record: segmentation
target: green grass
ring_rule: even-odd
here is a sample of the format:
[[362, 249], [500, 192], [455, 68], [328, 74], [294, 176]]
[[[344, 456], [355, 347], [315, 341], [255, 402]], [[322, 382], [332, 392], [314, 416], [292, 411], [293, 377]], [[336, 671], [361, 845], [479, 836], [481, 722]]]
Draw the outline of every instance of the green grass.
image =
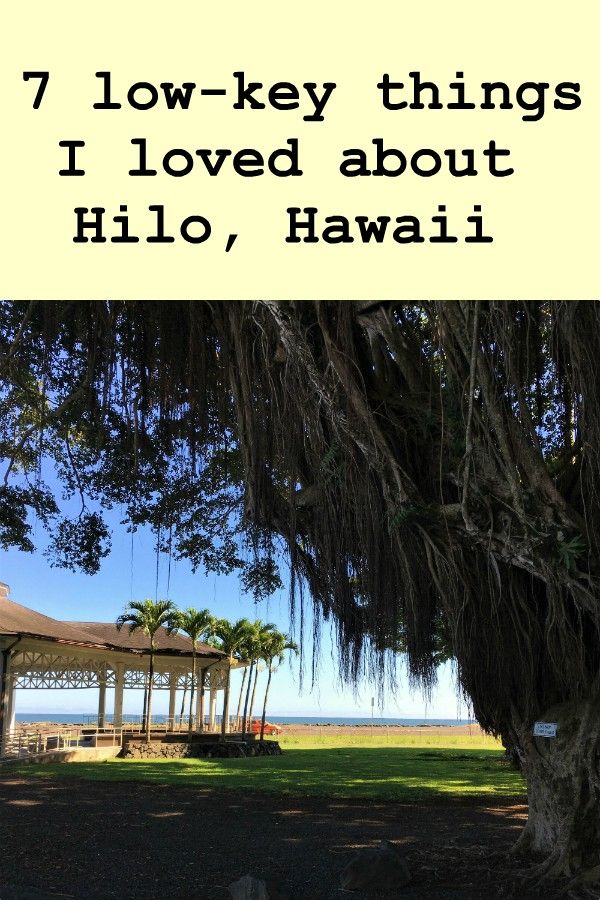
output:
[[389, 731], [385, 728], [377, 728], [372, 731], [365, 729], [361, 734], [351, 733], [347, 735], [329, 731], [326, 727], [318, 729], [314, 728], [309, 736], [281, 734], [277, 739], [283, 749], [331, 749], [341, 747], [396, 748], [444, 749], [493, 750], [502, 751], [501, 743], [494, 738], [477, 731], [472, 735], [464, 734], [431, 734], [425, 728], [419, 733], [398, 734], [397, 730]]
[[522, 778], [505, 764], [498, 743], [489, 738], [418, 736], [407, 735], [393, 738], [380, 734], [354, 737], [318, 735], [307, 737], [283, 736], [280, 742], [285, 752], [282, 756], [241, 759], [129, 760], [112, 760], [100, 763], [74, 763], [57, 765], [19, 766], [18, 771], [24, 775], [74, 777], [98, 781], [125, 782], [145, 782], [188, 786], [196, 788], [215, 788], [319, 796], [335, 799], [371, 799], [377, 801], [409, 801], [413, 800], [486, 797], [490, 799], [519, 796], [525, 792]]

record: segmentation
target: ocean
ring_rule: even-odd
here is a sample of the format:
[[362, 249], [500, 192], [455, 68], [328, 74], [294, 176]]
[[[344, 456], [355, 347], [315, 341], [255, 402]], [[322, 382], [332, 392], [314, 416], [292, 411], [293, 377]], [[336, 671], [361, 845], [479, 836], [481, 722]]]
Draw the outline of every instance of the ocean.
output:
[[[279, 716], [274, 714], [267, 717], [269, 722], [282, 725], [289, 724], [365, 726], [409, 726], [416, 727], [439, 726], [455, 726], [476, 724], [474, 720], [470, 719], [407, 718], [335, 717], [323, 715], [319, 716]], [[89, 713], [35, 712], [37, 713], [16, 713], [16, 720], [22, 722], [33, 722], [48, 721], [67, 724], [82, 723], [95, 719], [95, 714]], [[140, 718], [124, 715], [124, 719]], [[106, 715], [107, 722], [111, 722], [111, 715]], [[161, 715], [155, 718], [160, 721]]]

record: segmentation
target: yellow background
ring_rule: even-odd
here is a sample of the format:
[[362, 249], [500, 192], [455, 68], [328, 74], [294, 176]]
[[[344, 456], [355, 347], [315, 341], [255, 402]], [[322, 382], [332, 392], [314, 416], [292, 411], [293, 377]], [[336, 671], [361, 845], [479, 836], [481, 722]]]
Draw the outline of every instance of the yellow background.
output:
[[[3, 5], [0, 75], [3, 127], [1, 150], [1, 295], [6, 298], [245, 299], [593, 298], [597, 297], [599, 68], [596, 55], [600, 15], [596, 0], [577, 3], [450, 0], [431, 0], [427, 3], [377, 2], [230, 3], [104, 1], [99, 4], [33, 0]], [[451, 229], [460, 235], [474, 203], [481, 203], [492, 245], [380, 244], [286, 244], [288, 206], [318, 206], [321, 215], [419, 215], [426, 237], [437, 203], [446, 203]], [[403, 82], [414, 69], [439, 84], [441, 92], [462, 69], [469, 99], [480, 103], [480, 81], [504, 80], [515, 87], [523, 81], [580, 81], [583, 104], [577, 111], [554, 111], [551, 87], [543, 120], [523, 123], [521, 110], [383, 110], [376, 85], [384, 72]], [[368, 147], [376, 136], [404, 150], [485, 147], [491, 138], [510, 150], [516, 173], [508, 178], [453, 178], [445, 173], [426, 179], [408, 173], [399, 178], [344, 178], [337, 172], [343, 148]], [[130, 178], [134, 137], [147, 137], [153, 163], [170, 148], [255, 148], [267, 153], [299, 137], [302, 178], [238, 177], [226, 162], [221, 175], [212, 179], [198, 166], [187, 177]], [[106, 235], [120, 204], [128, 205], [132, 232], [144, 237], [152, 221], [147, 205], [164, 203], [169, 231], [186, 216], [200, 213], [213, 222], [213, 237], [205, 244], [74, 244], [75, 206], [106, 207]], [[321, 123], [302, 121], [305, 110], [233, 111], [233, 72], [240, 70], [255, 81], [337, 82]], [[126, 89], [136, 81], [197, 83], [189, 111], [137, 111], [126, 106]], [[57, 145], [60, 139], [85, 139], [84, 178], [58, 177], [67, 153]], [[119, 111], [93, 110], [100, 96], [99, 70], [112, 70], [115, 97], [125, 104]], [[23, 82], [22, 72], [48, 69], [51, 79], [40, 110], [31, 109], [38, 82]], [[199, 97], [202, 87], [227, 87], [228, 97]], [[239, 235], [229, 255], [224, 250], [229, 231]]]

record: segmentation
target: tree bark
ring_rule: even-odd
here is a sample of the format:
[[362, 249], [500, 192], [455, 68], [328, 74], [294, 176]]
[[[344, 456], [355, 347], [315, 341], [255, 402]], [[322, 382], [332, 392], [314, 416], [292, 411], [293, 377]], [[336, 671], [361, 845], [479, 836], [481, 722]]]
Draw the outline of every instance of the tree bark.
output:
[[531, 727], [519, 729], [519, 748], [528, 790], [529, 812], [528, 821], [515, 850], [544, 857], [536, 873], [543, 880], [578, 875], [600, 867], [600, 788], [599, 765], [600, 739], [600, 700], [575, 703], [564, 703], [547, 710], [540, 721], [557, 723], [557, 737], [533, 737]]

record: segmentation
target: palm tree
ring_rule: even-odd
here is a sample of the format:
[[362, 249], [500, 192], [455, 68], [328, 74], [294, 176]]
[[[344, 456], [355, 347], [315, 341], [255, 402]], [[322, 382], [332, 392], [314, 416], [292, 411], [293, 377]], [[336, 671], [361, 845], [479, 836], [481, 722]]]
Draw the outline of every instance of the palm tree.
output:
[[257, 657], [252, 692], [248, 712], [248, 719], [251, 723], [253, 719], [253, 712], [255, 704], [258, 677], [259, 675], [259, 660], [262, 658], [264, 643], [261, 643]]
[[[202, 669], [201, 672], [199, 688], [200, 695], [199, 730], [204, 732], [204, 718], [205, 702], [206, 680], [208, 671], [216, 667], [219, 663], [214, 663]], [[216, 629], [219, 620], [215, 618], [211, 635], [206, 640], [207, 644], [217, 650], [220, 650], [220, 642], [217, 638]]]
[[163, 627], [170, 635], [176, 628], [175, 616], [176, 610], [171, 600], [162, 600], [154, 601], [148, 598], [142, 601], [131, 601], [126, 611], [116, 621], [116, 627], [120, 631], [124, 625], [128, 625], [130, 634], [137, 630], [141, 630], [150, 638], [150, 659], [147, 698], [144, 704], [144, 720], [146, 728], [147, 741], [150, 739], [152, 695], [154, 670], [154, 654], [156, 647], [155, 635]]
[[273, 672], [275, 659], [280, 663], [283, 661], [285, 651], [290, 650], [297, 654], [298, 650], [298, 645], [286, 635], [279, 632], [274, 632], [270, 636], [264, 643], [261, 657], [266, 662], [269, 674], [265, 691], [261, 723], [260, 740], [264, 740], [264, 733], [266, 717], [267, 700]]
[[196, 679], [196, 656], [198, 643], [211, 637], [214, 632], [216, 621], [214, 617], [207, 608], [199, 611], [191, 607], [186, 610], [178, 612], [175, 617], [176, 627], [187, 635], [192, 642], [192, 670], [189, 709], [188, 730], [190, 737], [193, 729], [193, 702]]
[[182, 696], [181, 705], [179, 716], [179, 728], [181, 729], [183, 721], [185, 708], [185, 703], [187, 691], [187, 684], [184, 685]]
[[[248, 682], [246, 694], [242, 724], [242, 738], [245, 738], [248, 718], [250, 693], [252, 685], [252, 677], [255, 665], [256, 665], [261, 654], [262, 647], [270, 635], [275, 632], [275, 627], [272, 623], [264, 624], [261, 619], [257, 619], [250, 626], [246, 648], [247, 655], [250, 660], [250, 666]], [[252, 696], [252, 703], [250, 706], [250, 717], [256, 688], [256, 676], [254, 682], [254, 690]]]
[[[241, 714], [241, 709], [243, 700], [244, 692], [244, 688], [246, 680], [248, 673], [248, 667], [246, 666], [243, 671], [243, 675], [240, 690], [236, 715], [237, 728], [239, 725]], [[247, 656], [248, 654], [244, 652], [244, 655]]]
[[214, 632], [219, 642], [219, 649], [228, 656], [228, 666], [225, 684], [221, 730], [221, 740], [225, 740], [226, 729], [229, 712], [230, 678], [233, 661], [237, 655], [243, 655], [243, 649], [246, 644], [251, 624], [248, 619], [241, 619], [232, 624], [223, 618], [216, 622]]

